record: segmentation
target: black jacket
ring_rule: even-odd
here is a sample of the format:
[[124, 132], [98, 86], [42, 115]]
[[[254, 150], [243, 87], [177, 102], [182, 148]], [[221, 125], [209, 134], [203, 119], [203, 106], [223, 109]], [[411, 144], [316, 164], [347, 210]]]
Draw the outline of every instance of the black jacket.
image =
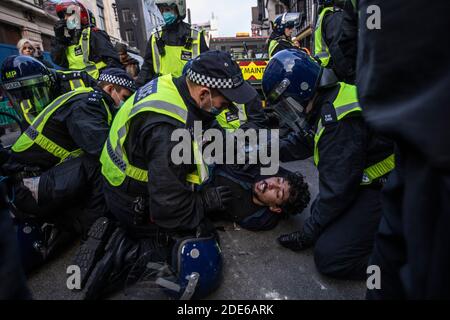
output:
[[[346, 212], [347, 208], [354, 202], [358, 194], [364, 169], [385, 159], [393, 153], [393, 144], [388, 140], [375, 134], [368, 126], [360, 114], [349, 116], [339, 121], [335, 117], [332, 121], [324, 122], [325, 115], [333, 114], [333, 108], [332, 104], [338, 93], [340, 87], [334, 87], [323, 91], [314, 106], [315, 112], [309, 120], [312, 127], [316, 128], [320, 117], [325, 125], [325, 130], [318, 144], [320, 159], [318, 166], [319, 176], [319, 193], [311, 208], [311, 215], [305, 222], [303, 230], [311, 239], [317, 239], [321, 232], [338, 217]], [[299, 136], [294, 139], [290, 139], [288, 144], [281, 143], [280, 157], [282, 161], [294, 160], [293, 153], [288, 149], [295, 148], [299, 149], [294, 154], [300, 159], [304, 159], [313, 155], [314, 151]], [[378, 183], [370, 187], [379, 188]]]
[[351, 84], [355, 84], [355, 66], [357, 45], [356, 28], [356, 24], [350, 11], [343, 11], [340, 9], [335, 9], [335, 11], [326, 14], [322, 23], [322, 37], [328, 48], [331, 56], [328, 68], [333, 69], [340, 82], [341, 81]]
[[[68, 101], [54, 113], [48, 121], [44, 129], [43, 134], [48, 138], [67, 150], [75, 150], [81, 148], [85, 153], [98, 159], [100, 155], [109, 132], [108, 115], [103, 105], [102, 98], [108, 106], [112, 114], [114, 114], [113, 100], [102, 90], [98, 88], [94, 92], [81, 94], [76, 96]], [[3, 168], [10, 174], [22, 171], [24, 167], [37, 167], [42, 171], [46, 171], [59, 163], [60, 159], [52, 155], [35, 144], [29, 149], [21, 153], [12, 152], [11, 157]]]
[[283, 35], [279, 33], [275, 32], [273, 32], [269, 38], [268, 45], [268, 49], [270, 48], [270, 44], [272, 40], [276, 40], [278, 44], [275, 48], [272, 53], [272, 56], [279, 52], [280, 51], [287, 49], [296, 48], [292, 42]]
[[70, 83], [71, 80], [82, 80], [86, 87], [91, 87], [93, 88], [97, 86], [97, 81], [92, 77], [85, 71], [61, 72], [57, 70], [55, 72], [57, 81], [55, 90], [57, 91], [59, 96], [72, 90]]
[[326, 15], [324, 19], [324, 38], [329, 48], [331, 56], [332, 57], [330, 67], [334, 70], [340, 81], [341, 81], [351, 84], [355, 84], [356, 70], [357, 38], [357, 16], [350, 1], [346, 1], [343, 11], [336, 11], [335, 13]]
[[[177, 46], [184, 46], [187, 40], [191, 35], [191, 25], [190, 25], [181, 21], [177, 23], [164, 28], [163, 27], [163, 31], [162, 40], [164, 45]], [[138, 86], [142, 86], [157, 76], [154, 71], [153, 60], [153, 54], [151, 44], [152, 39], [153, 35], [149, 39], [147, 46], [146, 52], [144, 58], [144, 63], [138, 77], [136, 83]], [[205, 52], [209, 50], [204, 37], [201, 37], [200, 42], [200, 51], [201, 53]]]
[[[449, 102], [450, 98], [450, 44], [447, 38], [438, 38], [429, 34], [438, 30], [450, 30], [450, 20], [445, 17], [448, 7], [448, 0], [433, 1], [433, 5], [424, 5], [423, 1], [415, 0], [401, 3], [408, 6], [408, 12], [416, 12], [417, 16], [397, 11], [398, 5], [390, 1], [359, 1], [359, 8], [361, 13], [359, 38], [357, 83], [361, 102], [366, 119], [375, 129], [392, 138], [401, 145], [412, 148], [413, 152], [425, 157], [427, 162], [434, 167], [445, 170], [450, 170], [450, 131], [447, 126], [450, 116]], [[368, 5], [379, 5], [381, 12], [390, 13], [382, 16], [381, 30], [371, 30], [366, 27], [366, 21], [371, 15], [366, 14]], [[425, 25], [417, 20], [418, 15], [421, 21], [428, 21]]]
[[[183, 126], [180, 122], [167, 116], [147, 112], [136, 116], [130, 124], [129, 131], [125, 145], [126, 153], [130, 162], [136, 167], [148, 169], [149, 175], [148, 184], [137, 182], [127, 177], [121, 186], [116, 188], [107, 187], [107, 192], [111, 192], [122, 200], [126, 205], [112, 208], [112, 213], [125, 225], [134, 223], [132, 219], [134, 214], [133, 203], [136, 199], [143, 198], [145, 203], [145, 222], [170, 230], [194, 230], [204, 218], [203, 204], [199, 193], [193, 191], [191, 185], [186, 182], [186, 176], [195, 170], [196, 166], [187, 164], [175, 165], [171, 159], [172, 149], [180, 142], [171, 140], [172, 133]], [[199, 109], [191, 97], [184, 77], [173, 80], [185, 102], [188, 108], [189, 112], [186, 128], [193, 129], [193, 121], [203, 121], [203, 129], [207, 129], [214, 120], [213, 116]]]
[[[111, 42], [109, 35], [105, 31], [95, 28], [91, 28], [90, 43], [90, 49], [89, 60], [96, 63], [102, 61], [106, 63], [108, 67], [122, 68], [118, 54]], [[51, 56], [54, 63], [66, 69], [69, 67], [66, 52], [67, 47], [73, 44], [78, 44], [79, 40], [72, 44], [66, 37], [65, 41], [59, 41], [55, 38], [52, 43]]]

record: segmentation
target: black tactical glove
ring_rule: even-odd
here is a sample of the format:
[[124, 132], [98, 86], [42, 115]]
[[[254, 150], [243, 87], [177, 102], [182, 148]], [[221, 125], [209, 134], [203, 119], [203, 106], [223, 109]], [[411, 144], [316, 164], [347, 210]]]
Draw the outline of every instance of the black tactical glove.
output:
[[218, 211], [223, 211], [226, 209], [226, 205], [232, 200], [232, 193], [230, 188], [225, 186], [221, 186], [219, 187], [211, 188], [207, 188], [203, 190], [201, 194], [204, 208], [207, 213]]
[[314, 239], [306, 235], [303, 231], [298, 231], [290, 234], [282, 235], [277, 239], [280, 244], [285, 247], [294, 251], [299, 251], [304, 250], [314, 245]]
[[62, 20], [57, 21], [54, 26], [55, 37], [58, 42], [65, 42], [66, 40], [65, 34], [66, 22], [64, 19], [60, 19]]

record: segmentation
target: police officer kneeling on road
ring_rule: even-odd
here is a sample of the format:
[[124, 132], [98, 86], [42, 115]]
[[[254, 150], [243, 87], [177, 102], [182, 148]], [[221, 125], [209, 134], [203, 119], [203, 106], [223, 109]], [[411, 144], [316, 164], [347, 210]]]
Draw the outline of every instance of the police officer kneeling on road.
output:
[[385, 177], [394, 167], [393, 146], [391, 142], [375, 134], [367, 125], [361, 115], [361, 108], [358, 103], [356, 87], [345, 83], [333, 81], [328, 77], [330, 70], [321, 68], [319, 64], [306, 54], [295, 50], [284, 50], [275, 55], [266, 69], [263, 80], [263, 88], [268, 100], [279, 103], [277, 107], [288, 110], [300, 110], [299, 116], [306, 119], [303, 132], [293, 133], [280, 143], [280, 153], [282, 161], [306, 159], [314, 155], [314, 160], [319, 172], [319, 193], [311, 208], [311, 216], [306, 220], [302, 230], [288, 235], [281, 236], [278, 240], [282, 245], [295, 251], [303, 250], [315, 245], [315, 260], [318, 270], [325, 275], [346, 279], [365, 279], [367, 264], [381, 216], [380, 192]]
[[[221, 269], [221, 256], [214, 230], [205, 217], [207, 212], [212, 212], [228, 201], [231, 193], [228, 187], [199, 188], [208, 178], [209, 172], [202, 159], [202, 140], [192, 138], [194, 125], [201, 123], [204, 129], [210, 128], [217, 112], [229, 106], [232, 102], [245, 104], [256, 96], [256, 90], [243, 80], [242, 72], [229, 54], [218, 51], [205, 52], [194, 60], [187, 77], [174, 78], [170, 75], [163, 76], [152, 81], [137, 91], [120, 110], [113, 123], [109, 137], [101, 157], [102, 173], [106, 180], [105, 195], [109, 209], [120, 225], [110, 239], [103, 257], [89, 277], [89, 272], [93, 267], [92, 261], [98, 251], [102, 251], [98, 239], [102, 239], [107, 232], [105, 223], [94, 224], [90, 238], [80, 250], [73, 264], [81, 265], [83, 289], [87, 298], [96, 298], [108, 283], [120, 282], [120, 277], [127, 274], [127, 266], [146, 257], [152, 261], [156, 259], [171, 264], [179, 278], [174, 287], [179, 289], [179, 297], [193, 286], [197, 298], [206, 295], [219, 284]], [[191, 151], [188, 159], [179, 165], [172, 158], [172, 152], [180, 141], [172, 139], [173, 132], [181, 130], [190, 138], [187, 145]], [[197, 287], [187, 280], [194, 280], [199, 275]], [[193, 245], [197, 250], [188, 255]], [[190, 271], [187, 275], [186, 265]]]
[[[99, 160], [102, 149], [108, 135], [111, 122], [118, 109], [134, 90], [134, 81], [121, 69], [106, 69], [100, 78], [99, 87], [80, 89], [55, 97], [55, 83], [53, 78], [49, 77], [49, 71], [41, 64], [43, 74], [35, 74], [35, 70], [28, 64], [15, 64], [16, 58], [11, 56], [3, 63], [1, 71], [3, 88], [17, 111], [23, 116], [21, 105], [26, 104], [34, 119], [29, 127], [19, 138], [13, 146], [8, 160], [2, 167], [10, 178], [15, 194], [15, 214], [22, 217], [33, 215], [45, 221], [50, 217], [61, 220], [77, 232], [85, 232], [96, 218], [105, 213], [102, 183], [100, 172]], [[84, 203], [84, 214], [76, 214], [72, 221], [61, 217], [62, 213], [73, 207], [78, 207]]]

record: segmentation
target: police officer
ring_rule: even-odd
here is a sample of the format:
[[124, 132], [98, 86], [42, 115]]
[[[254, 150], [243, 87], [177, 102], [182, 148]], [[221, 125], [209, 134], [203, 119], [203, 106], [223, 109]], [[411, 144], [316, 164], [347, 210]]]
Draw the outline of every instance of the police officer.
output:
[[121, 66], [118, 55], [112, 44], [108, 35], [106, 32], [95, 27], [95, 19], [91, 13], [79, 2], [75, 0], [63, 0], [58, 3], [55, 9], [57, 14], [60, 19], [54, 26], [55, 36], [55, 40], [52, 46], [51, 54], [54, 62], [58, 65], [71, 71], [86, 71], [93, 79], [98, 79], [101, 70], [107, 67], [114, 67], [121, 68]]
[[294, 29], [300, 27], [300, 13], [285, 13], [280, 15], [273, 21], [272, 25], [273, 31], [269, 38], [268, 52], [269, 60], [278, 52], [285, 49], [296, 48], [296, 47], [292, 41], [292, 36]]
[[[352, 7], [351, 1], [336, 0], [318, 0], [319, 8], [316, 25], [314, 32], [314, 55], [321, 63], [323, 67], [332, 69], [340, 81], [351, 84], [355, 83], [356, 41], [356, 24], [347, 17], [348, 13], [352, 14], [351, 10], [347, 10]], [[346, 8], [344, 12], [341, 8]]]
[[[13, 63], [16, 60], [12, 57], [5, 60], [2, 66], [2, 86], [13, 104], [20, 113], [25, 100], [31, 113], [37, 115], [28, 128], [13, 145], [10, 157], [2, 167], [14, 182], [16, 197], [15, 205], [18, 209], [18, 214], [33, 214], [41, 217], [56, 214], [63, 208], [70, 208], [70, 203], [77, 207], [82, 196], [87, 199], [86, 224], [90, 224], [89, 217], [104, 213], [104, 203], [102, 199], [102, 187], [99, 171], [99, 157], [107, 136], [114, 115], [118, 109], [134, 90], [134, 81], [121, 69], [106, 69], [100, 78], [99, 87], [78, 89], [54, 98], [54, 80], [46, 74], [27, 73], [27, 69]], [[37, 107], [46, 106], [40, 113]], [[14, 73], [15, 77], [7, 77]], [[82, 224], [80, 228], [88, 227]]]
[[[219, 128], [232, 132], [240, 128], [241, 130], [254, 129], [261, 129], [269, 127], [269, 120], [265, 112], [259, 95], [256, 95], [251, 101], [244, 105], [234, 104], [222, 111], [215, 117]], [[183, 69], [183, 74], [185, 77], [192, 64], [193, 59], [186, 63]]]
[[[450, 46], [448, 41], [436, 41], [436, 37], [430, 37], [427, 30], [449, 30], [450, 21], [447, 17], [448, 2], [444, 0], [434, 1], [425, 7], [423, 1], [415, 0], [391, 2], [359, 0], [359, 11], [360, 16], [357, 82], [362, 105], [367, 122], [375, 129], [396, 141], [396, 168], [389, 178], [383, 192], [383, 217], [376, 239], [374, 251], [370, 264], [379, 266], [381, 273], [381, 289], [367, 291], [370, 299], [450, 299], [450, 279], [448, 270], [450, 265], [450, 134], [448, 128], [450, 93]], [[367, 21], [380, 22], [372, 18], [381, 19], [381, 29], [367, 29]], [[439, 59], [428, 59], [425, 52], [439, 52]], [[407, 12], [397, 11], [399, 7], [408, 8]], [[367, 9], [374, 7], [381, 16]], [[427, 28], [417, 21], [427, 21]], [[408, 33], [401, 32], [408, 26]], [[394, 53], [386, 55], [386, 49]]]
[[306, 119], [303, 130], [295, 134], [297, 141], [286, 145], [281, 143], [281, 161], [304, 159], [314, 155], [314, 160], [319, 172], [319, 193], [311, 208], [311, 215], [306, 220], [302, 230], [279, 237], [278, 241], [284, 246], [295, 251], [303, 250], [315, 245], [314, 253], [316, 266], [320, 272], [326, 275], [346, 279], [365, 279], [368, 259], [373, 247], [373, 242], [381, 215], [380, 192], [384, 177], [394, 168], [393, 146], [389, 141], [376, 135], [364, 122], [357, 97], [356, 87], [341, 82], [330, 83], [325, 75], [327, 71], [306, 54], [293, 50], [285, 50], [274, 56], [266, 69], [263, 80], [263, 89], [270, 101], [280, 101], [280, 112], [297, 109], [300, 117]]
[[[200, 185], [209, 178], [209, 172], [202, 159], [202, 140], [191, 137], [194, 133], [194, 125], [201, 123], [204, 129], [208, 128], [215, 119], [215, 114], [232, 102], [244, 104], [254, 98], [256, 90], [243, 80], [242, 73], [238, 65], [234, 62], [229, 54], [218, 51], [209, 51], [195, 58], [186, 76], [175, 78], [170, 75], [160, 77], [140, 88], [118, 113], [113, 123], [109, 137], [101, 157], [102, 173], [106, 181], [105, 196], [109, 209], [124, 231], [123, 236], [110, 240], [109, 248], [114, 251], [114, 261], [136, 261], [145, 249], [142, 241], [153, 240], [150, 249], [159, 250], [170, 250], [172, 245], [163, 240], [156, 241], [158, 234], [171, 238], [181, 235], [192, 237], [199, 233], [211, 235], [211, 231], [205, 218], [205, 212], [213, 211], [223, 207], [230, 199], [231, 194], [228, 188], [219, 186], [198, 191], [193, 187]], [[171, 137], [177, 129], [184, 129], [184, 136], [190, 138], [186, 141], [192, 156], [181, 164], [172, 159], [172, 153], [179, 142]], [[109, 275], [123, 273], [123, 265], [118, 268], [108, 269]], [[96, 252], [92, 249], [80, 249], [80, 252]], [[108, 265], [105, 259], [98, 265]], [[85, 266], [82, 270], [91, 270], [90, 266]], [[107, 252], [104, 259], [112, 255]], [[82, 262], [86, 259], [80, 254]], [[98, 275], [98, 271], [91, 276]]]
[[[60, 71], [46, 68], [41, 62], [34, 58], [27, 56], [10, 56], [5, 61], [4, 65], [5, 71], [2, 80], [9, 89], [9, 94], [13, 96], [13, 101], [21, 101], [16, 104], [16, 108], [21, 108], [19, 113], [22, 117], [22, 125], [26, 127], [31, 124], [35, 118], [46, 106], [54, 97], [65, 94], [79, 87], [93, 87], [97, 85], [97, 81], [90, 77], [87, 73], [78, 71], [61, 73]], [[24, 74], [30, 77], [29, 81], [24, 80], [16, 81], [14, 80], [25, 78]], [[43, 85], [35, 79], [39, 79], [46, 83], [52, 84], [50, 86]], [[79, 86], [74, 84], [79, 81], [84, 83]], [[27, 90], [23, 92], [20, 89], [27, 86]], [[47, 89], [51, 87], [51, 90]]]
[[165, 25], [161, 30], [156, 30], [151, 36], [148, 43], [143, 65], [136, 84], [140, 86], [157, 77], [163, 75], [171, 74], [176, 77], [181, 76], [184, 66], [189, 60], [198, 56], [199, 54], [209, 50], [204, 37], [204, 32], [194, 29], [188, 24], [182, 21], [186, 15], [186, 4], [184, 0], [157, 0], [156, 3], [164, 17]]

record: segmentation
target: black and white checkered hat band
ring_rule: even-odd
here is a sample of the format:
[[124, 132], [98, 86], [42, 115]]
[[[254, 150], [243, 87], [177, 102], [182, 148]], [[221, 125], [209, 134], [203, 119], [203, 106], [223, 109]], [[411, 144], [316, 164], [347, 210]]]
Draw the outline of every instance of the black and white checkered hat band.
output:
[[136, 86], [134, 82], [127, 79], [126, 79], [112, 75], [106, 74], [104, 73], [100, 75], [99, 80], [100, 81], [102, 81], [117, 85], [134, 91], [136, 90]]
[[215, 78], [200, 74], [195, 72], [190, 68], [187, 73], [188, 79], [195, 83], [209, 88], [220, 89], [231, 89], [237, 87], [241, 85], [243, 81], [237, 77], [233, 79], [234, 78]]

